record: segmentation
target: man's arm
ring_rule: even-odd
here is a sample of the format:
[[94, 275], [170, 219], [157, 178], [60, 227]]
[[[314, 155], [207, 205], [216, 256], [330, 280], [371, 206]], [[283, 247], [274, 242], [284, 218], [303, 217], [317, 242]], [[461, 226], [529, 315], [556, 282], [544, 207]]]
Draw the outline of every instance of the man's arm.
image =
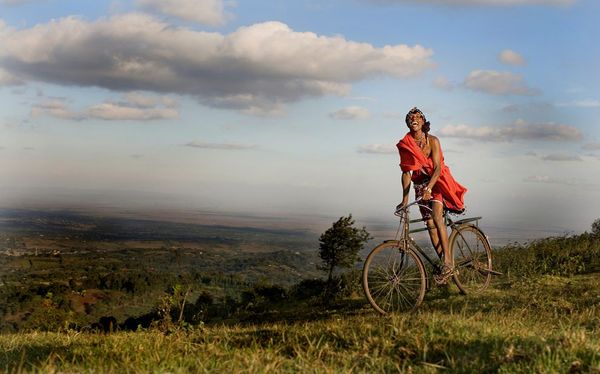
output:
[[441, 171], [441, 158], [440, 145], [439, 140], [435, 137], [431, 136], [431, 155], [433, 163], [434, 169], [429, 183], [426, 188], [431, 194], [431, 190], [439, 178]]
[[411, 179], [411, 173], [412, 172], [408, 171], [402, 173], [402, 180], [403, 194], [402, 205], [404, 206], [408, 204], [408, 196], [410, 191]]

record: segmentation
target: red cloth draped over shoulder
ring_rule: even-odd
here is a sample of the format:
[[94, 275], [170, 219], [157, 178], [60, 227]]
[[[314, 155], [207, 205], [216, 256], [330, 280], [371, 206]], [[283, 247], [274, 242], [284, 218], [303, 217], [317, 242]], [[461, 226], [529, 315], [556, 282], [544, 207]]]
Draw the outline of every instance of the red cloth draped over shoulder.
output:
[[[400, 166], [403, 172], [419, 170], [423, 169], [428, 175], [432, 176], [434, 168], [432, 159], [426, 157], [409, 132], [396, 144], [400, 154]], [[446, 208], [453, 210], [460, 211], [464, 209], [464, 195], [468, 190], [456, 181], [451, 174], [450, 169], [445, 165], [443, 154], [440, 147], [441, 167], [441, 172], [437, 181], [432, 190], [437, 190], [442, 194]]]

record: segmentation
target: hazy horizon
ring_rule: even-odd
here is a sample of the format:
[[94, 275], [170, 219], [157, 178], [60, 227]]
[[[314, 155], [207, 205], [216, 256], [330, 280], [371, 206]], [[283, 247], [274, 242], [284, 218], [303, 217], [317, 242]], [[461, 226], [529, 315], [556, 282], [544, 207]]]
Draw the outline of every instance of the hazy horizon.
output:
[[[342, 212], [325, 211], [303, 212], [295, 210], [285, 211], [259, 211], [220, 207], [208, 204], [192, 203], [190, 197], [140, 191], [121, 191], [117, 193], [97, 190], [86, 191], [80, 190], [63, 190], [54, 195], [42, 194], [36, 195], [29, 191], [26, 201], [18, 198], [10, 199], [4, 189], [4, 198], [0, 203], [0, 210], [13, 209], [35, 211], [65, 211], [79, 214], [173, 222], [191, 223], [205, 225], [219, 225], [235, 227], [252, 227], [270, 229], [306, 230], [314, 235], [318, 235], [325, 230], [342, 215], [352, 214], [358, 225], [367, 227], [377, 241], [394, 238], [397, 228], [397, 219], [393, 214], [393, 207], [377, 214], [368, 215], [350, 211]], [[590, 229], [590, 225], [580, 230], [566, 226], [545, 226], [523, 223], [516, 220], [504, 221], [493, 216], [483, 216], [479, 223], [489, 237], [490, 241], [493, 245], [506, 245], [514, 242], [523, 243], [550, 236], [577, 234]], [[478, 216], [467, 211], [464, 217]], [[414, 208], [411, 213], [416, 218], [419, 214]], [[427, 237], [417, 233], [417, 238], [422, 240]]]

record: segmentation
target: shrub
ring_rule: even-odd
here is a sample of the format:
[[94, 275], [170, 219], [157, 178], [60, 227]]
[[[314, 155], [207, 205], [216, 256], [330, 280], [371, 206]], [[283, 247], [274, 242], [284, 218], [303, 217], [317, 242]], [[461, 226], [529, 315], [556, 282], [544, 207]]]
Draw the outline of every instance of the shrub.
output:
[[598, 218], [592, 223], [591, 227], [591, 231], [594, 236], [599, 237], [600, 237], [600, 218]]
[[592, 272], [598, 270], [600, 262], [600, 240], [593, 234], [586, 233], [579, 235], [548, 238], [537, 240], [525, 245], [515, 244], [506, 246], [495, 251], [493, 259], [494, 269], [509, 275], [528, 276], [545, 274], [552, 275], [567, 276]]
[[291, 289], [290, 294], [294, 299], [299, 300], [304, 300], [319, 296], [323, 293], [326, 288], [327, 282], [322, 279], [315, 278], [311, 279], [305, 279], [298, 283], [294, 285]]
[[372, 238], [368, 231], [364, 227], [360, 229], [354, 227], [355, 222], [352, 218], [352, 214], [347, 217], [340, 217], [338, 221], [334, 222], [331, 228], [327, 229], [319, 238], [320, 246], [319, 251], [319, 255], [323, 263], [320, 268], [328, 273], [328, 282], [332, 283], [333, 272], [336, 267], [349, 268], [353, 266], [360, 260], [358, 254], [366, 242]]

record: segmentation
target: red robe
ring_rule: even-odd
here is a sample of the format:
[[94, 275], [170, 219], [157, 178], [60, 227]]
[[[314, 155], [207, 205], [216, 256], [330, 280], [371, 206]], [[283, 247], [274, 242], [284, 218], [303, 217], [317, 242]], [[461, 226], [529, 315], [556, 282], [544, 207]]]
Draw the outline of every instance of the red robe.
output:
[[[445, 165], [443, 154], [440, 147], [440, 161], [441, 173], [436, 183], [431, 191], [438, 191], [443, 197], [445, 207], [451, 210], [460, 211], [464, 210], [464, 195], [468, 190], [456, 181], [451, 174], [450, 169]], [[423, 169], [430, 177], [433, 173], [434, 167], [432, 159], [426, 157], [409, 132], [396, 144], [400, 154], [400, 166], [403, 172], [419, 170]]]

